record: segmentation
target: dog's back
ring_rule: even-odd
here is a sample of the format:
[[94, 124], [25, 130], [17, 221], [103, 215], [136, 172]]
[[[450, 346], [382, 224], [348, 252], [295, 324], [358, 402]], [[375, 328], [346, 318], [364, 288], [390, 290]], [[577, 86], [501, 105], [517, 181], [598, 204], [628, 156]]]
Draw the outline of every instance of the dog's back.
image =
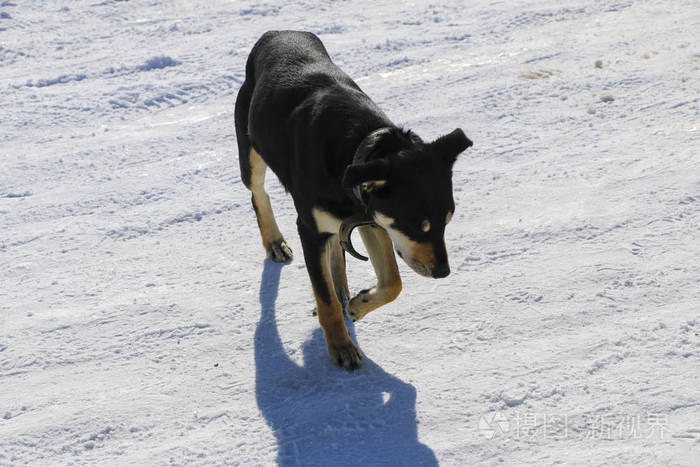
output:
[[[246, 66], [246, 80], [238, 98], [248, 114], [246, 120], [247, 128], [240, 128], [250, 137], [249, 145], [255, 148], [289, 192], [302, 189], [298, 180], [301, 176], [306, 180], [311, 172], [316, 180], [333, 180], [324, 192], [339, 200], [343, 195], [339, 190], [339, 182], [360, 141], [373, 129], [392, 124], [388, 118], [362, 91], [351, 78], [333, 63], [321, 41], [313, 33], [293, 31], [272, 31], [264, 34], [253, 47]], [[246, 149], [239, 146], [239, 154], [247, 154]]]
[[309, 32], [293, 31], [269, 31], [262, 35], [251, 50], [246, 66], [246, 78], [251, 78], [258, 81], [262, 73], [269, 73], [272, 77], [271, 83], [276, 83], [282, 86], [298, 86], [308, 66], [315, 63], [322, 64], [326, 67], [330, 64], [335, 68], [324, 46], [317, 36]]

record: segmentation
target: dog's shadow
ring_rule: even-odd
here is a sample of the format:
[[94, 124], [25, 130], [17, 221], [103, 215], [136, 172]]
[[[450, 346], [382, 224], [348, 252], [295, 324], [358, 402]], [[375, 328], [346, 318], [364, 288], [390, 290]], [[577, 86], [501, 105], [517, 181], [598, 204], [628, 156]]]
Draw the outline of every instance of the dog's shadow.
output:
[[[434, 453], [417, 439], [417, 424], [415, 411], [416, 391], [414, 387], [390, 375], [365, 357], [363, 367], [354, 373], [342, 371], [333, 365], [327, 355], [324, 338], [320, 328], [302, 345], [304, 366], [299, 366], [287, 356], [277, 329], [275, 305], [283, 265], [265, 260], [260, 290], [261, 317], [255, 334], [256, 386], [257, 403], [268, 425], [272, 428], [278, 443], [278, 464], [283, 465], [438, 465]], [[349, 330], [354, 340], [354, 327], [349, 326]]]

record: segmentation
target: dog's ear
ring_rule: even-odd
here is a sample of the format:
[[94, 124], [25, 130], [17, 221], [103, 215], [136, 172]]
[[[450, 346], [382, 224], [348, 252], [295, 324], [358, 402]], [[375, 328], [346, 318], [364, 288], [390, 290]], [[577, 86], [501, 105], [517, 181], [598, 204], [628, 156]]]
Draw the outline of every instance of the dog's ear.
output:
[[355, 153], [354, 160], [359, 161], [369, 161], [349, 165], [345, 171], [342, 182], [342, 186], [347, 189], [351, 189], [362, 184], [362, 190], [366, 192], [377, 190], [385, 185], [389, 174], [390, 162], [384, 156], [400, 148], [400, 138], [403, 134], [400, 130], [393, 128], [383, 128], [368, 135], [360, 144]]
[[452, 163], [460, 156], [462, 152], [473, 145], [473, 142], [466, 136], [462, 130], [458, 128], [446, 135], [440, 137], [431, 143], [431, 147], [442, 157], [449, 162]]
[[389, 174], [390, 165], [388, 159], [376, 159], [366, 163], [349, 165], [345, 171], [342, 182], [342, 186], [347, 189], [351, 189], [361, 184], [364, 191], [372, 191], [385, 185]]

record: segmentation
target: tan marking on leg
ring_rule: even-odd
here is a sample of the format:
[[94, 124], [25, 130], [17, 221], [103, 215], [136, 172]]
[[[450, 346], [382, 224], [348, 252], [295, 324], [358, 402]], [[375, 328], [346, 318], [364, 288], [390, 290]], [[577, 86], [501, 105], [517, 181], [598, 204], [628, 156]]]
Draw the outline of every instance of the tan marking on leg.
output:
[[350, 314], [355, 320], [359, 320], [368, 313], [381, 306], [394, 300], [401, 292], [402, 284], [392, 245], [392, 241], [386, 231], [381, 228], [361, 225], [358, 229], [365, 245], [377, 277], [377, 282], [376, 286], [354, 297], [350, 303]]
[[251, 147], [249, 156], [251, 171], [251, 180], [250, 187], [253, 197], [253, 202], [260, 231], [263, 245], [267, 251], [267, 255], [276, 261], [285, 261], [291, 259], [291, 251], [284, 240], [275, 219], [270, 202], [269, 197], [265, 190], [264, 183], [267, 166], [262, 158], [255, 149]]
[[344, 321], [341, 305], [334, 293], [333, 278], [331, 274], [331, 261], [333, 246], [331, 242], [338, 242], [337, 238], [333, 237], [326, 242], [320, 258], [322, 273], [329, 295], [330, 304], [323, 300], [314, 289], [314, 294], [316, 299], [318, 318], [324, 333], [328, 352], [331, 359], [334, 363], [347, 369], [355, 369], [360, 367], [362, 363], [361, 353], [351, 340]]
[[331, 276], [336, 296], [341, 305], [343, 312], [348, 312], [348, 307], [350, 298], [347, 280], [345, 259], [342, 248], [340, 245], [338, 235], [335, 235], [328, 240], [329, 248], [329, 259]]

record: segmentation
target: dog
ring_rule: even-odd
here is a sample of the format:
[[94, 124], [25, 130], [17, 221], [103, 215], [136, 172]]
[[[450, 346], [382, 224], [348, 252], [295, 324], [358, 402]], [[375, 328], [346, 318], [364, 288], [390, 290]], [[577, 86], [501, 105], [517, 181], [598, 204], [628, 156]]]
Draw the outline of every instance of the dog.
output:
[[[278, 263], [292, 260], [292, 251], [278, 228], [264, 184], [266, 168], [271, 168], [293, 200], [297, 213], [297, 227], [316, 302], [317, 315], [324, 334], [329, 355], [333, 362], [346, 369], [353, 370], [361, 366], [363, 355], [349, 337], [343, 314], [357, 320], [397, 297], [403, 287], [393, 249], [417, 274], [441, 279], [451, 273], [443, 233], [454, 212], [451, 176], [453, 163], [472, 143], [460, 128], [427, 144], [412, 131], [398, 128], [345, 72], [334, 64], [320, 39], [312, 33], [295, 31], [268, 31], [253, 46], [247, 61], [245, 79], [236, 97], [235, 120], [241, 177], [244, 184], [252, 193], [252, 202], [267, 256]], [[346, 275], [345, 251], [366, 261], [351, 245], [351, 232], [357, 227], [377, 277], [376, 285], [350, 298]]]

